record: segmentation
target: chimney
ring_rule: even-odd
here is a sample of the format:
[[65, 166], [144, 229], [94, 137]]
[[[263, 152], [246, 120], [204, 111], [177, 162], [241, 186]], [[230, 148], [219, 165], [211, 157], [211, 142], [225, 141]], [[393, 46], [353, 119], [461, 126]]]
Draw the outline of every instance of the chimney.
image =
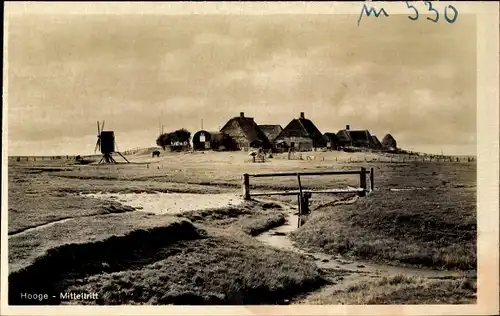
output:
[[350, 125], [346, 125], [346, 128], [344, 129], [349, 130], [350, 129]]
[[240, 112], [240, 117], [244, 118], [242, 117], [244, 117], [244, 112]]
[[300, 118], [303, 119], [305, 118], [304, 112], [300, 112]]

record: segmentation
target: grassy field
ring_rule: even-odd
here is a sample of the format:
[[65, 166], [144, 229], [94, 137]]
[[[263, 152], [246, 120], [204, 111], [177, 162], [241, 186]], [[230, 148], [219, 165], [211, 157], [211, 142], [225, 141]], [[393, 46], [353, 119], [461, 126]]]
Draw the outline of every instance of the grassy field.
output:
[[[21, 303], [18, 296], [22, 292], [36, 293], [40, 292], [59, 293], [71, 291], [86, 291], [100, 294], [96, 304], [231, 304], [278, 303], [296, 294], [316, 288], [326, 282], [317, 268], [309, 259], [300, 255], [264, 247], [250, 237], [254, 232], [273, 225], [276, 214], [267, 215], [268, 206], [249, 203], [243, 207], [247, 211], [231, 215], [234, 220], [219, 221], [225, 216], [211, 217], [207, 211], [202, 223], [210, 228], [208, 232], [195, 226], [183, 217], [166, 215], [162, 216], [137, 213], [104, 215], [97, 217], [79, 218], [11, 236], [9, 256], [11, 273], [9, 279], [11, 304]], [[55, 304], [64, 303], [57, 297], [49, 302]], [[231, 214], [232, 210], [228, 209], [221, 214]], [[250, 220], [244, 221], [245, 216], [249, 216]]]
[[298, 293], [317, 288], [325, 282], [322, 278], [320, 272], [303, 257], [298, 255], [266, 248], [256, 242], [246, 241], [240, 237], [238, 239], [227, 237], [214, 237], [201, 240], [179, 243], [168, 249], [173, 253], [152, 264], [143, 266], [139, 269], [113, 273], [95, 275], [78, 281], [67, 290], [77, 292], [83, 291], [99, 293], [98, 304], [190, 304], [278, 304]]
[[286, 214], [281, 209], [279, 205], [271, 203], [264, 203], [246, 202], [238, 207], [231, 207], [223, 209], [213, 209], [196, 211], [176, 216], [187, 218], [193, 222], [202, 224], [206, 226], [228, 230], [237, 233], [241, 231], [251, 236], [255, 236], [262, 232], [283, 224], [285, 221]]
[[307, 223], [294, 233], [294, 238], [301, 246], [334, 254], [339, 253], [374, 261], [386, 261], [393, 263], [413, 264], [437, 268], [456, 269], [476, 269], [476, 233], [475, 192], [469, 189], [434, 189], [430, 190], [402, 191], [398, 192], [386, 191], [376, 192], [368, 198], [358, 200], [355, 204], [320, 208], [313, 212]]
[[144, 229], [151, 229], [167, 227], [179, 220], [171, 216], [154, 216], [147, 214], [136, 212], [131, 213], [113, 215], [115, 214], [87, 217], [75, 217], [63, 222], [58, 222], [46, 227], [42, 227], [14, 235], [9, 238], [9, 267], [11, 272], [15, 272], [26, 268], [30, 266], [39, 258], [46, 256], [50, 251], [70, 244], [79, 245], [98, 242], [106, 239], [112, 236], [124, 236], [133, 231]]
[[390, 277], [384, 277], [380, 280], [367, 282], [361, 282], [350, 286], [344, 291], [327, 295], [318, 295], [302, 302], [304, 304], [335, 304], [354, 305], [375, 304], [379, 305], [386, 304], [469, 304], [475, 299], [475, 295], [477, 288], [476, 282], [465, 277], [457, 280], [441, 279], [431, 279], [415, 277], [409, 277], [398, 274]]
[[[296, 244], [306, 249], [399, 265], [419, 265], [443, 269], [475, 270], [476, 248], [475, 163], [459, 162], [398, 161], [366, 153], [321, 152], [305, 154], [316, 158], [290, 161], [279, 155], [263, 163], [249, 163], [250, 156], [245, 152], [207, 153], [168, 153], [159, 158], [142, 155], [129, 156], [130, 164], [106, 165], [76, 165], [70, 160], [9, 161], [9, 266], [14, 289], [23, 290], [30, 279], [41, 280], [49, 278], [48, 267], [60, 267], [59, 275], [51, 283], [54, 290], [90, 290], [100, 292], [100, 304], [134, 303], [139, 304], [192, 304], [227, 303], [242, 304], [283, 303], [326, 282], [313, 262], [298, 254], [272, 249], [254, 240], [252, 236], [284, 223], [286, 216], [280, 207], [273, 203], [245, 202], [241, 206], [218, 209], [199, 210], [177, 216], [145, 214], [118, 202], [86, 197], [81, 194], [102, 192], [119, 193], [164, 192], [212, 194], [217, 193], [239, 193], [242, 173], [288, 171], [337, 170], [374, 168], [376, 192], [349, 205], [332, 205], [339, 197], [313, 195], [311, 202], [312, 213], [305, 225], [293, 234]], [[438, 289], [454, 289], [447, 300], [455, 303], [454, 295], [474, 289], [455, 280], [413, 281], [400, 282], [396, 289], [391, 282], [386, 282], [387, 293], [362, 302], [381, 302], [409, 298], [398, 292], [402, 287], [420, 294], [414, 299], [429, 302]], [[303, 177], [302, 184], [305, 188], [339, 188], [359, 185], [358, 176]], [[251, 179], [251, 190], [297, 189], [296, 177]], [[369, 288], [350, 289], [349, 297], [334, 296], [337, 302], [357, 302], [353, 296], [364, 297]], [[71, 256], [89, 264], [84, 265], [66, 262], [61, 256]], [[280, 202], [296, 204], [296, 197], [274, 199]]]

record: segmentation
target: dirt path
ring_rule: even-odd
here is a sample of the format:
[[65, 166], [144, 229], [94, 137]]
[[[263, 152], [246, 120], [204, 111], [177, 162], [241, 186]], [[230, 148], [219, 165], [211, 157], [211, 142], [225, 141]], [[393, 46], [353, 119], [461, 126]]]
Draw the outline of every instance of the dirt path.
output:
[[236, 206], [242, 203], [241, 197], [237, 194], [233, 193], [202, 194], [186, 193], [99, 193], [97, 194], [85, 194], [89, 197], [105, 200], [113, 200], [127, 206], [135, 208], [136, 210], [155, 214], [180, 214], [185, 212], [206, 209], [224, 208], [230, 206]]
[[[346, 259], [340, 255], [331, 255], [323, 253], [311, 252], [305, 251], [295, 246], [289, 235], [293, 231], [297, 229], [298, 219], [296, 207], [279, 202], [278, 204], [289, 213], [285, 224], [265, 232], [260, 235], [256, 236], [256, 239], [268, 245], [279, 249], [291, 251], [305, 255], [313, 259], [318, 267], [326, 273], [327, 277], [331, 283], [315, 292], [310, 293], [294, 303], [303, 303], [313, 299], [319, 296], [332, 295], [337, 292], [345, 290], [352, 284], [367, 280], [371, 280], [388, 276], [399, 274], [410, 276], [429, 278], [439, 278], [460, 277], [461, 273], [454, 271], [447, 271], [402, 267], [370, 263], [359, 260]], [[339, 201], [339, 204], [353, 203], [356, 199], [350, 201]]]
[[[82, 196], [108, 201], [113, 201], [118, 202], [127, 207], [143, 212], [157, 214], [176, 214], [203, 209], [222, 208], [229, 206], [236, 206], [242, 203], [241, 198], [238, 194], [230, 193], [204, 194], [178, 193], [99, 193], [95, 194], [82, 194]], [[42, 229], [77, 218], [84, 217], [93, 217], [102, 215], [104, 214], [89, 214], [91, 215], [78, 216], [61, 218], [53, 221], [35, 226], [25, 228], [21, 230], [13, 231], [8, 233], [9, 236], [17, 236]]]
[[[41, 229], [52, 226], [59, 223], [63, 223], [71, 220], [75, 218], [76, 217], [67, 217], [65, 218], [60, 219], [50, 222], [46, 223], [36, 226], [29, 227], [19, 230], [13, 231], [8, 233], [8, 236], [17, 236], [28, 233], [32, 231], [40, 230]], [[96, 215], [92, 215], [90, 216], [94, 216]]]

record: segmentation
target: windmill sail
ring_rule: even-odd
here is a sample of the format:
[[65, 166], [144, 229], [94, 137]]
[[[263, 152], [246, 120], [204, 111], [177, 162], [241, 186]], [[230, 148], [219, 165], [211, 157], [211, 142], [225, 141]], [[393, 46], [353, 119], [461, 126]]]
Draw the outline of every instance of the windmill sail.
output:
[[97, 140], [94, 152], [95, 154], [99, 148], [100, 149], [101, 130], [99, 125], [99, 121], [97, 121], [97, 130], [98, 128]]

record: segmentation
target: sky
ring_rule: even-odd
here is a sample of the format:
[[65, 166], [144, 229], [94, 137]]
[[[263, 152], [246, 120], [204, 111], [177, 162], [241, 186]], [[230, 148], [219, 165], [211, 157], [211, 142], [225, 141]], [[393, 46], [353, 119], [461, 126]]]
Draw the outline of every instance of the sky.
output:
[[105, 120], [105, 129], [114, 130], [119, 150], [155, 146], [160, 120], [166, 132], [184, 127], [193, 133], [201, 129], [201, 120], [205, 130], [218, 130], [231, 118], [243, 112], [260, 124], [279, 124], [284, 127], [302, 111], [323, 132], [336, 132], [349, 124], [352, 129], [367, 129], [381, 140], [386, 133], [392, 134], [401, 148], [435, 153], [456, 154], [476, 154], [476, 17], [461, 16], [454, 24], [430, 22], [423, 18], [412, 22], [404, 15], [382, 19], [364, 18], [357, 27], [358, 15], [189, 15], [181, 16], [147, 15], [18, 15], [8, 20], [8, 155], [56, 155], [93, 153], [97, 134], [96, 121]]

